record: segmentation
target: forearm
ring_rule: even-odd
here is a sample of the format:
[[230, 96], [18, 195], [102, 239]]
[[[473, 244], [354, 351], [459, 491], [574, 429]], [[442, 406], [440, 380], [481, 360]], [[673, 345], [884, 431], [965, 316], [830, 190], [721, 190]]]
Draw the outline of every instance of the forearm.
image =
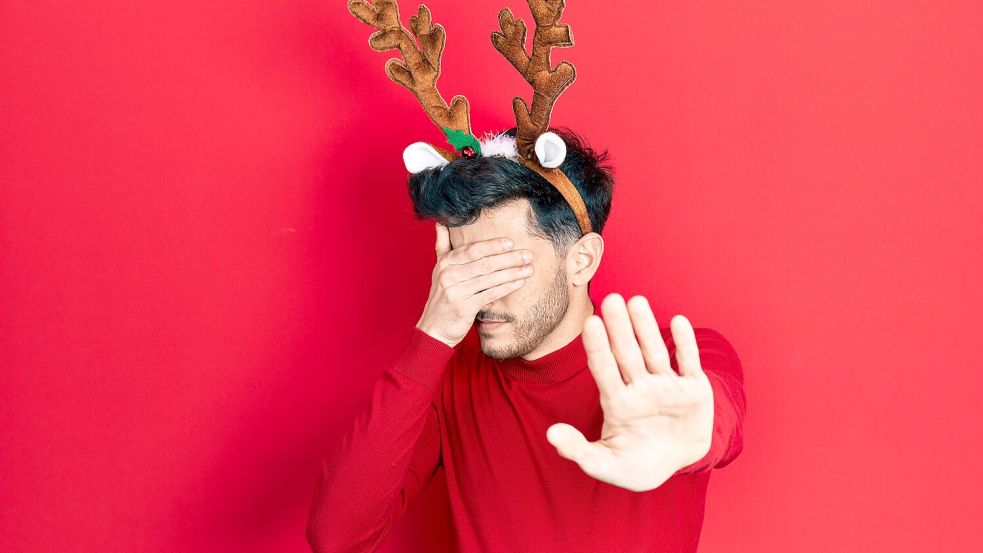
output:
[[[307, 525], [307, 538], [314, 551], [370, 551], [375, 549], [404, 510], [409, 500], [418, 493], [435, 468], [439, 458], [439, 437], [433, 400], [436, 388], [445, 366], [454, 352], [452, 348], [415, 329], [399, 361], [385, 370], [374, 386], [370, 402], [358, 415], [341, 440], [323, 458]], [[406, 490], [408, 471], [410, 478], [410, 490]]]

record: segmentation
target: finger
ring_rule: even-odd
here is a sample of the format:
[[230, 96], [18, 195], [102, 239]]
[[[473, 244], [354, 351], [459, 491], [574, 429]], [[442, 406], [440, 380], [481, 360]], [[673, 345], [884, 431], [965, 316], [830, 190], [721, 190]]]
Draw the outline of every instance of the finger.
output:
[[601, 398], [607, 398], [614, 397], [623, 389], [625, 385], [610, 347], [603, 321], [596, 314], [592, 314], [585, 322], [582, 337], [587, 357], [588, 366], [597, 384]]
[[468, 300], [468, 304], [475, 313], [488, 305], [498, 299], [506, 296], [524, 286], [526, 279], [519, 279], [505, 282], [499, 285], [493, 286], [471, 296]]
[[675, 315], [670, 322], [670, 326], [676, 351], [675, 355], [681, 376], [692, 376], [702, 374], [702, 369], [699, 357], [699, 352], [693, 328], [687, 318], [682, 315]]
[[613, 456], [609, 449], [597, 442], [588, 442], [582, 433], [574, 427], [565, 423], [555, 423], [547, 429], [547, 440], [557, 449], [557, 453], [562, 457], [576, 462], [584, 472], [595, 478], [600, 478], [609, 472], [613, 460]]
[[435, 246], [436, 254], [438, 258], [451, 251], [451, 247], [448, 228], [438, 222], [435, 223], [436, 229], [436, 241]]
[[669, 354], [656, 320], [649, 303], [645, 297], [638, 295], [629, 299], [627, 305], [637, 339], [645, 361], [646, 369], [653, 374], [676, 375], [671, 366]]
[[514, 245], [513, 241], [509, 238], [505, 237], [500, 237], [474, 242], [455, 249], [449, 253], [448, 258], [449, 262], [453, 264], [463, 264], [471, 262], [487, 256], [502, 253], [511, 250]]
[[620, 294], [613, 293], [605, 297], [601, 305], [605, 325], [617, 365], [627, 383], [643, 378], [647, 373], [643, 356], [635, 337], [635, 333], [624, 299]]
[[533, 253], [527, 249], [509, 251], [484, 257], [472, 262], [460, 265], [454, 265], [450, 270], [459, 274], [458, 278], [462, 281], [480, 277], [498, 271], [532, 264]]
[[462, 291], [466, 291], [470, 293], [477, 293], [488, 288], [511, 280], [526, 279], [530, 278], [534, 273], [533, 265], [522, 265], [507, 268], [480, 275], [481, 276], [461, 281], [458, 285]]

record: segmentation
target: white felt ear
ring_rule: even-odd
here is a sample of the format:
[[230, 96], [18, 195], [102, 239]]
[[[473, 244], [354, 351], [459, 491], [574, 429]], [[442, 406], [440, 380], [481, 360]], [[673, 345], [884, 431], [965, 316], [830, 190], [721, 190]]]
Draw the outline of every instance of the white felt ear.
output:
[[535, 152], [542, 166], [548, 168], [554, 168], [560, 166], [565, 159], [566, 151], [566, 146], [561, 137], [554, 133], [547, 131], [539, 136], [535, 143]]
[[449, 162], [442, 156], [431, 146], [424, 142], [415, 142], [406, 147], [403, 152], [403, 159], [407, 170], [412, 173], [417, 173], [426, 169], [445, 165]]

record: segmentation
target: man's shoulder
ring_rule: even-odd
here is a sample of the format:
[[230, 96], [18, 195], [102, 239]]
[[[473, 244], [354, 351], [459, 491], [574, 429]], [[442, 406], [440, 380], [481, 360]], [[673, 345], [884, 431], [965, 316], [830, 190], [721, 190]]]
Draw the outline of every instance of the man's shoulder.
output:
[[[740, 359], [737, 352], [729, 340], [720, 332], [714, 328], [704, 327], [694, 327], [693, 331], [699, 352], [701, 364], [704, 368], [721, 368], [731, 373], [739, 380], [743, 380], [743, 372]], [[672, 367], [676, 368], [675, 352], [676, 348], [670, 328], [668, 326], [660, 329], [670, 355]]]
[[697, 342], [701, 349], [705, 347], [723, 351], [726, 350], [732, 353], [736, 353], [731, 343], [722, 333], [715, 329], [706, 327], [694, 327], [694, 332]]
[[[735, 351], [729, 340], [720, 332], [714, 328], [704, 327], [693, 327], [693, 332], [698, 346], [701, 351], [705, 349], [726, 350]], [[660, 329], [663, 339], [670, 351], [674, 350], [675, 344], [673, 336], [669, 326], [660, 327]]]

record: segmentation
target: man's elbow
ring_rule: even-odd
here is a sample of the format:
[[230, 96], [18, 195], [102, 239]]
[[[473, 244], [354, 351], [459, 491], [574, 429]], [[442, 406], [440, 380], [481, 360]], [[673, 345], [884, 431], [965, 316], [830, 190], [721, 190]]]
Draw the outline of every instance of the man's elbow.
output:
[[312, 512], [305, 529], [306, 538], [312, 553], [333, 553], [355, 551], [375, 551], [379, 546], [384, 535], [375, 530], [364, 532], [360, 531], [354, 524], [348, 524], [335, 519], [328, 519], [323, 516], [318, 516], [316, 512]]
[[739, 456], [743, 449], [743, 439], [739, 435], [732, 446], [728, 450], [726, 454], [715, 466], [715, 468], [723, 468], [731, 463]]
[[329, 523], [323, 513], [319, 513], [317, 509], [312, 509], [308, 518], [305, 531], [306, 539], [312, 552], [317, 553], [325, 553], [341, 551], [339, 543], [332, 543], [331, 538], [332, 534]]
[[313, 518], [310, 518], [307, 523], [305, 532], [307, 541], [312, 552], [317, 553], [324, 553], [326, 550], [320, 542], [320, 537], [321, 535], [319, 526], [315, 522]]

